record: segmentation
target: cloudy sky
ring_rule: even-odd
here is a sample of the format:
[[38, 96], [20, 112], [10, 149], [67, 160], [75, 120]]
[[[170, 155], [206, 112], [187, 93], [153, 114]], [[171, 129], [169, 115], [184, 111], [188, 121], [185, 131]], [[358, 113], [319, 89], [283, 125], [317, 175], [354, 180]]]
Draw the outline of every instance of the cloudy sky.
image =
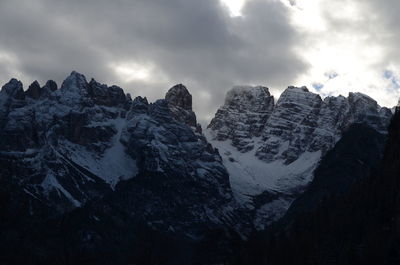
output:
[[324, 96], [341, 94], [346, 96], [349, 91], [363, 92], [373, 97], [383, 106], [392, 106], [396, 104], [400, 95], [400, 53], [399, 44], [400, 2], [393, 0], [378, 1], [374, 0], [114, 0], [0, 0], [0, 82], [5, 84], [12, 76], [22, 80], [26, 87], [35, 79], [42, 83], [51, 78], [60, 83], [73, 69], [104, 83], [119, 85], [132, 94], [146, 96], [151, 100], [163, 97], [167, 89], [177, 83], [184, 83], [194, 96], [194, 107], [200, 119], [204, 121], [210, 118], [223, 102], [226, 91], [234, 85], [247, 84], [268, 86], [276, 97], [289, 85], [305, 85]]

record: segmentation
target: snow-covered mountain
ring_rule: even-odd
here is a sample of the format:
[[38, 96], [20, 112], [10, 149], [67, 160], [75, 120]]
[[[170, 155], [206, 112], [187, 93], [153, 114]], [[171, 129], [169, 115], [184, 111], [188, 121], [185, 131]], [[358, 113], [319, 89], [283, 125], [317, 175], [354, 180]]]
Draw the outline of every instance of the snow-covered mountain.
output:
[[[154, 258], [166, 259], [172, 264], [223, 264], [232, 256], [238, 242], [256, 229], [262, 229], [284, 214], [293, 200], [307, 187], [322, 156], [335, 145], [345, 131], [354, 123], [363, 123], [384, 134], [392, 114], [389, 109], [379, 107], [376, 101], [363, 94], [350, 93], [348, 97], [329, 97], [324, 99], [304, 88], [288, 87], [276, 103], [266, 87], [236, 87], [229, 91], [224, 104], [218, 111], [207, 129], [203, 133], [192, 107], [192, 96], [183, 84], [174, 85], [166, 94], [164, 98], [151, 103], [139, 96], [133, 99], [119, 87], [101, 84], [92, 79], [89, 83], [82, 74], [73, 71], [59, 87], [51, 79], [43, 87], [35, 80], [25, 92], [20, 81], [12, 79], [0, 90], [0, 235], [1, 263], [69, 264], [65, 260], [81, 261], [87, 264], [137, 264], [155, 264]], [[24, 255], [13, 255], [18, 248]], [[69, 257], [60, 262], [59, 256]]]
[[3, 87], [0, 93], [0, 173], [2, 182], [12, 183], [25, 194], [31, 215], [38, 213], [44, 208], [51, 208], [56, 216], [101, 200], [108, 196], [117, 197], [119, 186], [131, 186], [122, 198], [112, 199], [133, 219], [144, 219], [150, 227], [160, 231], [172, 231], [194, 237], [201, 237], [202, 229], [222, 227], [241, 227], [236, 220], [236, 212], [239, 208], [232, 195], [227, 172], [218, 153], [206, 140], [201, 131], [192, 108], [191, 95], [183, 85], [178, 85], [170, 89], [165, 98], [149, 104], [145, 98], [137, 97], [133, 100], [120, 87], [103, 85], [93, 80], [87, 82], [85, 76], [73, 71], [58, 90], [55, 82], [49, 81], [42, 88], [36, 81], [24, 92], [21, 82], [13, 79]]
[[392, 114], [391, 110], [387, 108], [381, 108], [376, 101], [361, 93], [350, 93], [347, 98], [342, 96], [322, 98], [317, 94], [311, 92], [305, 87], [288, 87], [281, 95], [275, 105], [274, 100], [266, 87], [235, 87], [227, 93], [225, 103], [218, 111], [208, 127], [206, 134], [209, 140], [220, 152], [223, 162], [229, 173], [231, 185], [236, 198], [249, 208], [256, 208], [255, 225], [263, 229], [267, 224], [283, 215], [290, 204], [304, 189], [312, 179], [314, 170], [320, 159], [340, 138], [343, 132], [354, 123], [365, 123], [380, 132], [385, 133]]

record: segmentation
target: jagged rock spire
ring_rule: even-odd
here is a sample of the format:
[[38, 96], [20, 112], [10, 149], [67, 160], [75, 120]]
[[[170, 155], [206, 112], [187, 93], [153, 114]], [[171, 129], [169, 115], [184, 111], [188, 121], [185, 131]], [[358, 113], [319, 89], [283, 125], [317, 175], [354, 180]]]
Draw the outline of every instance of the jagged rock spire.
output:
[[40, 87], [40, 85], [38, 81], [36, 79], [29, 87], [25, 93], [26, 95], [27, 96], [33, 99], [38, 99], [42, 97], [46, 97], [50, 95], [50, 94], [58, 89], [56, 82], [52, 80], [48, 80], [44, 86], [42, 87]]
[[88, 91], [89, 97], [93, 99], [95, 103], [96, 104], [108, 106], [115, 106], [120, 104], [124, 104], [127, 99], [127, 98], [122, 88], [121, 88], [117, 86], [112, 86], [108, 87], [107, 85], [103, 84], [101, 84], [92, 78], [88, 85]]
[[168, 103], [169, 108], [173, 115], [175, 119], [188, 125], [192, 127], [196, 127], [196, 131], [201, 131], [201, 127], [197, 123], [195, 114], [192, 110], [192, 96], [184, 85], [178, 84], [169, 89], [169, 90], [166, 94], [165, 99]]
[[261, 86], [236, 86], [226, 93], [225, 103], [218, 111], [208, 127], [215, 133], [214, 138], [221, 141], [231, 139], [234, 146], [238, 148], [238, 150], [245, 152], [253, 149], [254, 145], [253, 137], [259, 137], [264, 127], [266, 121], [271, 114], [274, 107], [274, 97], [270, 95], [268, 88]]
[[40, 98], [42, 92], [41, 89], [40, 85], [36, 79], [29, 87], [27, 91], [26, 90], [26, 95], [31, 98], [36, 99]]
[[13, 77], [10, 81], [3, 86], [1, 91], [3, 92], [3, 91], [8, 95], [14, 98], [19, 100], [23, 100], [25, 99], [25, 95], [23, 90], [23, 86], [22, 82], [14, 78]]
[[70, 75], [65, 79], [61, 86], [61, 90], [67, 90], [71, 91], [76, 90], [86, 89], [88, 84], [84, 75], [79, 73], [75, 71], [72, 71]]
[[169, 89], [169, 90], [166, 94], [165, 99], [168, 101], [170, 105], [181, 108], [187, 110], [192, 110], [192, 96], [184, 85], [180, 84], [178, 84]]
[[227, 92], [225, 100], [225, 106], [233, 107], [238, 108], [245, 111], [249, 110], [250, 111], [261, 111], [272, 110], [274, 105], [274, 97], [270, 93], [267, 87], [259, 86], [251, 87], [253, 86], [236, 86]]
[[50, 92], [56, 91], [58, 88], [58, 87], [56, 82], [52, 80], [48, 80], [43, 88], [45, 91]]

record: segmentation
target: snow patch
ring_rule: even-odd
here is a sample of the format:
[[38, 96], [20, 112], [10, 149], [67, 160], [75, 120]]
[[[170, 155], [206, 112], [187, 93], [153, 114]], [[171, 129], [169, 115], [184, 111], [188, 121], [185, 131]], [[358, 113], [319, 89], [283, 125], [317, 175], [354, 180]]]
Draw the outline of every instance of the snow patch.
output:
[[[246, 203], [250, 202], [253, 196], [258, 195], [267, 190], [274, 192], [278, 192], [290, 195], [293, 191], [305, 186], [312, 180], [314, 170], [318, 164], [321, 157], [321, 151], [313, 152], [305, 152], [299, 156], [297, 160], [290, 164], [286, 165], [283, 159], [267, 163], [259, 159], [255, 156], [255, 152], [262, 143], [260, 138], [252, 138], [255, 144], [255, 148], [251, 151], [246, 153], [239, 152], [232, 144], [230, 140], [222, 141], [212, 140], [212, 131], [206, 129], [205, 134], [211, 144], [218, 149], [221, 156], [230, 176], [230, 184], [236, 198], [241, 202]], [[286, 147], [288, 144], [282, 144], [282, 147]], [[282, 152], [284, 148], [279, 151]]]
[[41, 184], [41, 185], [47, 193], [54, 189], [58, 192], [60, 198], [62, 193], [75, 207], [81, 207], [81, 202], [77, 200], [60, 184], [55, 176], [54, 176], [53, 172], [49, 171], [46, 177]]
[[129, 179], [137, 175], [138, 171], [136, 161], [129, 156], [125, 151], [125, 146], [120, 141], [123, 129], [126, 127], [126, 119], [118, 118], [109, 122], [116, 128], [117, 132], [113, 138], [111, 147], [106, 150], [103, 155], [100, 156], [88, 151], [85, 147], [67, 142], [62, 143], [70, 151], [70, 159], [75, 163], [85, 168], [92, 173], [107, 182], [114, 189], [117, 183], [121, 180]]

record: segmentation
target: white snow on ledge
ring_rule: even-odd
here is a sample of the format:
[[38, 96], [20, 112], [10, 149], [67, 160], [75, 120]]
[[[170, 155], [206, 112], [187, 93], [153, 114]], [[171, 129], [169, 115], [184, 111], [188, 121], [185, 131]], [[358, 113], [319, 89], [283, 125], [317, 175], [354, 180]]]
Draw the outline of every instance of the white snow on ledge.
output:
[[76, 207], [81, 207], [81, 202], [76, 199], [59, 183], [57, 179], [54, 175], [53, 172], [50, 171], [47, 175], [45, 179], [43, 181], [41, 185], [48, 194], [51, 190], [55, 190], [61, 198], [61, 194], [62, 194]]
[[305, 152], [295, 161], [289, 165], [285, 165], [283, 160], [278, 160], [268, 163], [258, 159], [255, 155], [256, 150], [260, 144], [261, 139], [253, 138], [255, 146], [252, 151], [244, 153], [239, 152], [231, 143], [231, 140], [221, 141], [213, 140], [212, 133], [208, 128], [204, 133], [208, 140], [214, 147], [218, 149], [224, 164], [230, 176], [230, 185], [237, 200], [242, 203], [247, 203], [251, 202], [251, 197], [260, 194], [265, 191], [274, 191], [286, 194], [292, 194], [294, 190], [305, 186], [310, 183], [313, 177], [313, 172], [321, 159], [321, 151], [313, 152]]
[[85, 168], [92, 173], [106, 181], [114, 189], [119, 181], [129, 179], [137, 175], [138, 171], [136, 161], [129, 156], [125, 151], [125, 146], [120, 141], [121, 135], [123, 130], [126, 126], [126, 120], [118, 117], [117, 119], [109, 121], [109, 124], [113, 124], [117, 131], [116, 135], [113, 137], [111, 147], [107, 149], [101, 157], [92, 152], [91, 152], [84, 147], [77, 144], [73, 144], [69, 142], [64, 142], [63, 144], [70, 152], [70, 159], [75, 163]]

